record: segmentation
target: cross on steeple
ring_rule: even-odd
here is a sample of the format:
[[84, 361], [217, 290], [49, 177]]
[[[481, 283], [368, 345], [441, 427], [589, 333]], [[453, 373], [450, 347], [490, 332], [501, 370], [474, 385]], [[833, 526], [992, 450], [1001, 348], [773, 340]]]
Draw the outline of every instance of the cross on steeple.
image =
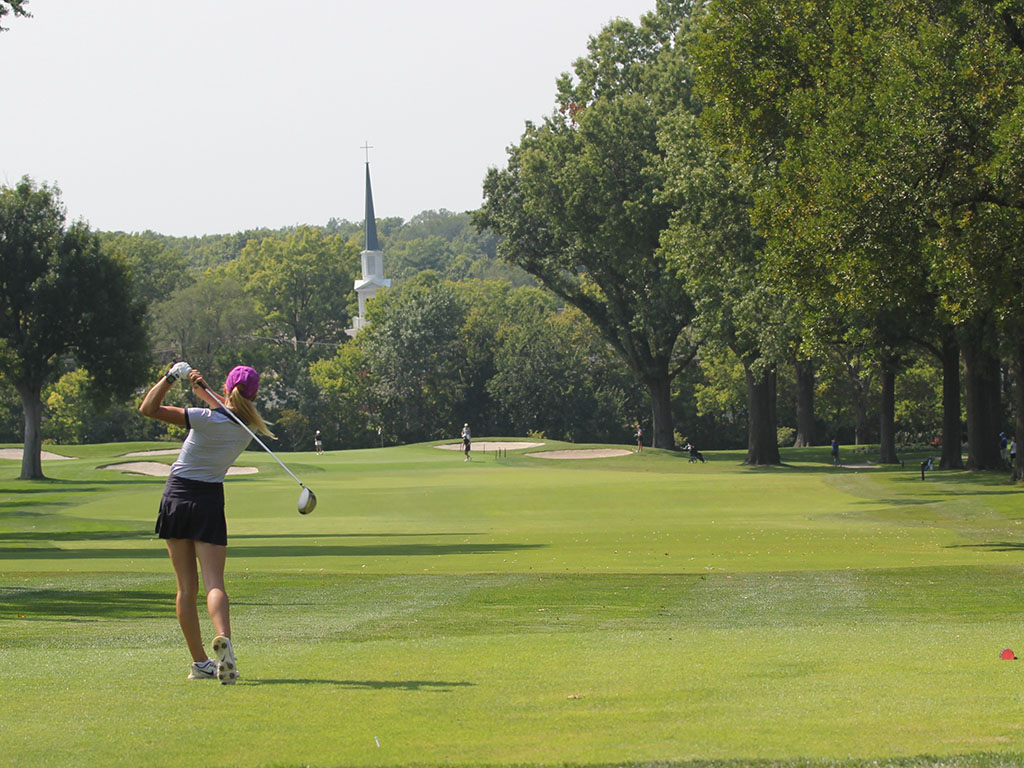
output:
[[369, 150], [373, 148], [373, 146], [369, 145], [367, 140], [367, 142], [361, 148], [365, 150], [366, 152], [366, 161], [368, 164], [368, 156]]

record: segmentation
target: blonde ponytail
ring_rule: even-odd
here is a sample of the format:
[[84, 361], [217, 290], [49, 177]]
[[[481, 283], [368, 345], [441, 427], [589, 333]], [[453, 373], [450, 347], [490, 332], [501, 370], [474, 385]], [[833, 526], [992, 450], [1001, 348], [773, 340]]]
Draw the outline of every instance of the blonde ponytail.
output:
[[253, 431], [276, 440], [275, 435], [270, 431], [268, 426], [258, 412], [253, 401], [246, 399], [240, 392], [237, 386], [229, 393], [228, 405], [232, 412]]

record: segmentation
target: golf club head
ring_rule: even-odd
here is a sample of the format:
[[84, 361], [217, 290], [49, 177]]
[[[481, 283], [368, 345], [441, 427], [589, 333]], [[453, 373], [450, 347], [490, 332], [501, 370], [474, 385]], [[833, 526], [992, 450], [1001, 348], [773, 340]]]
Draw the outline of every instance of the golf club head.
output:
[[311, 490], [304, 486], [303, 485], [298, 502], [298, 512], [305, 515], [311, 513], [315, 508], [317, 501], [315, 494]]

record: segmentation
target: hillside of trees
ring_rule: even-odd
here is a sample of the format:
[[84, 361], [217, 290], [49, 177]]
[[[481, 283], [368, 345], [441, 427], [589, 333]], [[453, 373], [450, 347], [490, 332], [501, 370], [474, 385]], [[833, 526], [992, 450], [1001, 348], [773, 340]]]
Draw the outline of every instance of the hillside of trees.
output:
[[[1000, 433], [1024, 435], [1024, 312], [1021, 305], [1024, 199], [1024, 7], [975, 1], [900, 5], [846, 0], [663, 0], [638, 24], [616, 19], [592, 38], [587, 55], [556, 81], [555, 109], [509, 149], [507, 165], [488, 172], [480, 211], [426, 211], [407, 221], [389, 217], [376, 221], [392, 289], [370, 304], [368, 328], [349, 339], [364, 223], [333, 219], [326, 224], [179, 239], [154, 233], [98, 233], [102, 250], [123, 267], [147, 315], [153, 377], [180, 358], [216, 378], [241, 361], [265, 372], [261, 404], [286, 449], [309, 448], [316, 428], [331, 450], [455, 437], [464, 421], [479, 435], [538, 435], [574, 441], [628, 442], [638, 420], [659, 448], [690, 440], [702, 449], [745, 448], [749, 464], [779, 463], [779, 445], [880, 444], [882, 461], [896, 461], [902, 444], [941, 444], [941, 465], [993, 469], [1001, 468]], [[43, 437], [55, 443], [181, 437], [136, 415], [133, 401], [102, 412], [89, 404], [90, 374], [71, 358], [45, 391]], [[20, 442], [22, 413], [10, 381], [0, 377], [0, 441]]]

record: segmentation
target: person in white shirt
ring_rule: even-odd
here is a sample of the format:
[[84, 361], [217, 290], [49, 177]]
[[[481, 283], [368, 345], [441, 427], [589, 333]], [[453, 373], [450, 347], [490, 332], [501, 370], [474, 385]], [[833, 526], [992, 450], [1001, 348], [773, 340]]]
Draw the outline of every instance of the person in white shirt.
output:
[[[227, 471], [252, 439], [208, 392], [201, 374], [184, 362], [175, 364], [147, 393], [139, 409], [145, 416], [187, 428], [188, 432], [177, 460], [172, 464], [160, 505], [155, 531], [166, 543], [177, 581], [176, 614], [193, 661], [188, 679], [218, 679], [224, 684], [233, 684], [239, 675], [232, 645], [228, 597], [224, 582], [227, 538], [223, 483]], [[258, 389], [259, 373], [249, 366], [236, 366], [227, 376], [224, 387], [224, 400], [231, 412], [254, 431], [273, 437], [253, 402]], [[197, 559], [201, 568], [208, 612], [216, 633], [213, 648], [218, 661], [211, 660], [205, 652], [196, 604], [199, 582]], [[183, 408], [163, 405], [163, 400], [173, 383], [186, 375], [195, 395], [207, 404], [209, 408]]]

